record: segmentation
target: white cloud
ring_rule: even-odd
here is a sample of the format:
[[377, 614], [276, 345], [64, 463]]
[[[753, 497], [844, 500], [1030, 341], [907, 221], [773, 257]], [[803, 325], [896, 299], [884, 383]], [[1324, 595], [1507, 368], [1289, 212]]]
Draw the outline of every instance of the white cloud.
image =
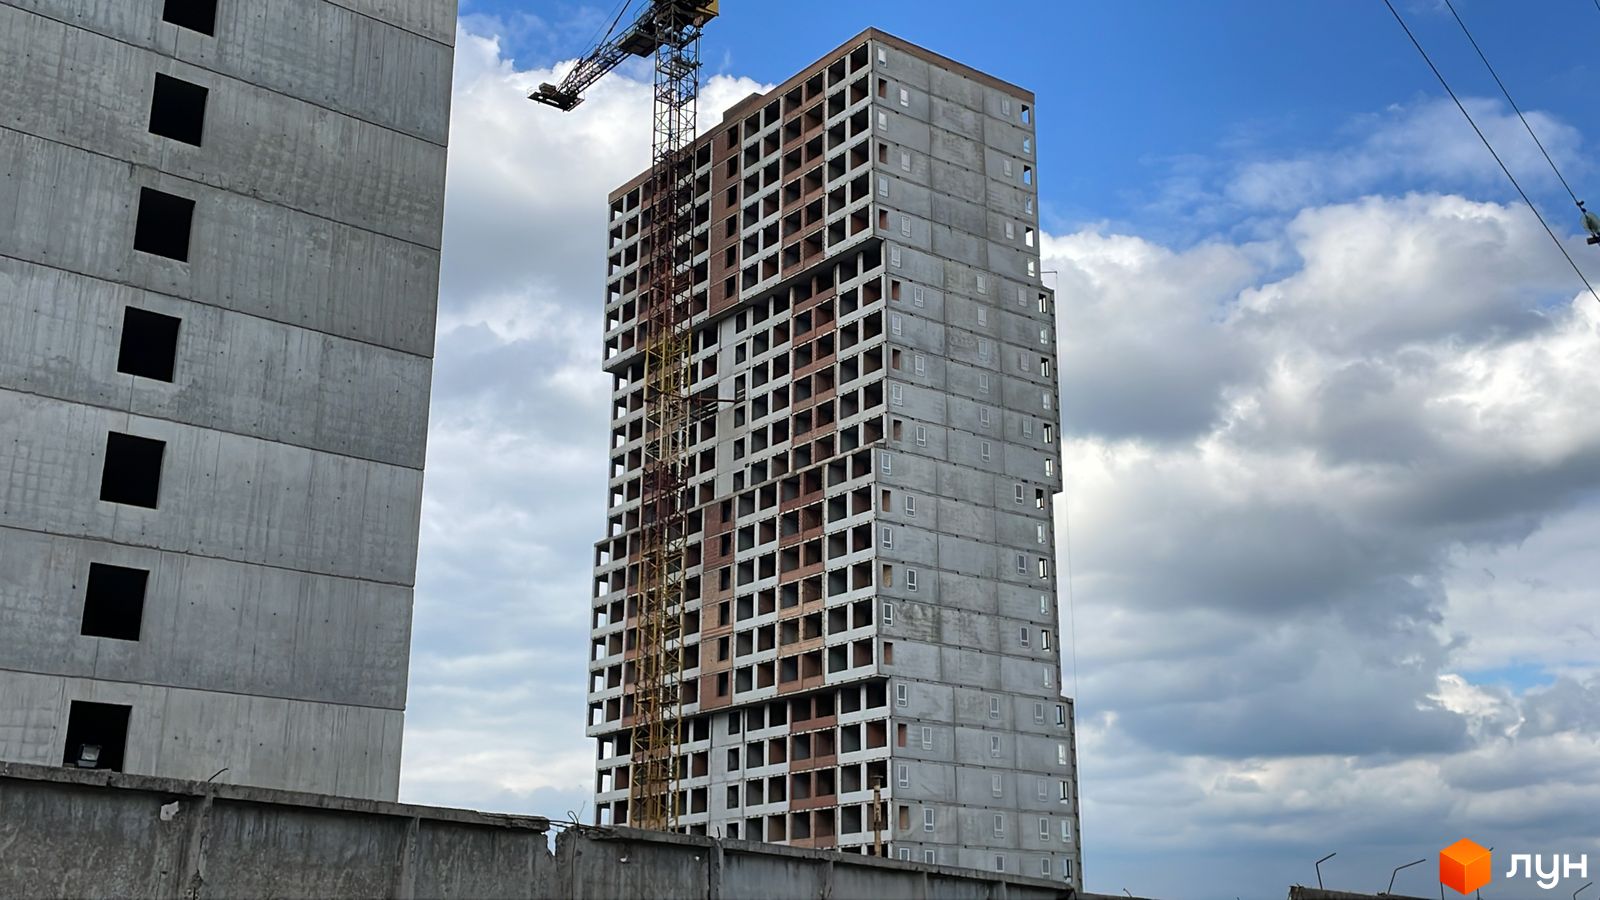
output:
[[[1155, 876], [1139, 868], [1133, 846], [1160, 847], [1215, 871], [1220, 883], [1264, 890], [1304, 878], [1278, 860], [1325, 843], [1359, 866], [1462, 832], [1578, 847], [1600, 836], [1586, 812], [1600, 788], [1591, 698], [1600, 688], [1593, 635], [1595, 522], [1600, 515], [1600, 423], [1589, 413], [1591, 386], [1600, 381], [1600, 306], [1583, 292], [1525, 209], [1430, 193], [1307, 206], [1251, 243], [1209, 242], [1181, 251], [1097, 229], [1045, 241], [1046, 270], [1058, 270], [1067, 483], [1070, 502], [1087, 867], [1100, 847], [1114, 879], [1133, 872], [1156, 895], [1194, 896], [1192, 874]], [[1516, 664], [1566, 674], [1549, 686], [1517, 691], [1470, 682], [1473, 671]]]
[[[1503, 175], [1452, 100], [1436, 98], [1405, 105], [1396, 103], [1381, 113], [1361, 118], [1345, 127], [1350, 142], [1338, 148], [1291, 157], [1252, 161], [1239, 165], [1225, 189], [1225, 197], [1247, 207], [1297, 211], [1315, 203], [1369, 190], [1393, 178], [1413, 183], [1443, 180], [1499, 189]], [[1514, 112], [1499, 101], [1468, 97], [1463, 103], [1502, 158], [1532, 186], [1556, 182], [1539, 150]], [[1536, 110], [1526, 112], [1530, 124], [1553, 157], [1562, 162], [1576, 162], [1581, 141], [1577, 129]]]

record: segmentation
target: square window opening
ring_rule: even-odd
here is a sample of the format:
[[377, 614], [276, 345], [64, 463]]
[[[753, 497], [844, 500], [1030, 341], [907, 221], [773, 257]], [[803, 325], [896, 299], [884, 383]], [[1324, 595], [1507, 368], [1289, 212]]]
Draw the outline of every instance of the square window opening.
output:
[[129, 641], [139, 641], [143, 609], [149, 572], [145, 570], [99, 563], [91, 563], [86, 586], [83, 616], [80, 633], [85, 636], [99, 637]]
[[196, 146], [201, 146], [208, 91], [206, 87], [158, 73], [155, 77], [148, 130], [154, 134]]
[[137, 213], [133, 248], [138, 251], [187, 262], [195, 201], [149, 188], [141, 188]]
[[132, 307], [126, 307], [120, 341], [117, 372], [167, 382], [173, 382], [178, 334], [181, 320], [175, 317]]
[[64, 766], [77, 768], [122, 771], [131, 706], [80, 701], [71, 701], [63, 761]]
[[169, 23], [210, 36], [214, 36], [216, 15], [217, 0], [165, 0], [162, 19]]
[[115, 432], [109, 432], [107, 438], [100, 496], [103, 501], [157, 509], [161, 469], [165, 445], [163, 441]]

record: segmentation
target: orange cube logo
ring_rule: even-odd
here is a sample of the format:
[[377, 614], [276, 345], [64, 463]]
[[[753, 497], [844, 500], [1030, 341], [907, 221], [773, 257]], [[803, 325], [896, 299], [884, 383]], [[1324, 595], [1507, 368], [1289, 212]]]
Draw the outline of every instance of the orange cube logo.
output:
[[1492, 876], [1491, 851], [1468, 839], [1463, 839], [1441, 851], [1439, 864], [1441, 883], [1462, 894], [1468, 894], [1489, 884]]

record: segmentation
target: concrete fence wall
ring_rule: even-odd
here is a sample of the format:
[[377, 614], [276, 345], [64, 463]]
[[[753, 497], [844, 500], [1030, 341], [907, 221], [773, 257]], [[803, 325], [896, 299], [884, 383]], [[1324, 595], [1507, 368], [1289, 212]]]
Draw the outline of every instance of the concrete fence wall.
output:
[[310, 898], [560, 898], [617, 900], [655, 898], [811, 900], [854, 898], [931, 900], [1073, 900], [1071, 888], [1048, 881], [765, 844], [646, 832], [622, 828], [563, 829], [550, 850], [549, 820], [150, 777], [0, 763], [0, 897]]

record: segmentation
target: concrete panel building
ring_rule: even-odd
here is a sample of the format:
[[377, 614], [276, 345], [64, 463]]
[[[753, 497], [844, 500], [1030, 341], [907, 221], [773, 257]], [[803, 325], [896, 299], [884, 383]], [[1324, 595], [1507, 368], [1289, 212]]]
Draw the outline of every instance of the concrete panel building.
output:
[[[694, 144], [693, 392], [705, 400], [691, 428], [688, 606], [683, 640], [680, 828], [690, 832], [856, 852], [1081, 883], [1072, 704], [1061, 692], [1051, 500], [1061, 487], [1053, 293], [1041, 284], [1033, 94], [878, 31], [867, 30], [773, 90], [741, 101]], [[640, 271], [649, 214], [643, 174], [611, 194], [604, 366], [614, 384], [607, 536], [596, 547], [588, 733], [598, 740], [597, 823], [627, 823], [646, 421]]]
[[434, 329], [455, 16], [455, 0], [118, 0], [0, 0], [0, 497], [0, 761], [81, 767], [381, 799], [397, 795]]

